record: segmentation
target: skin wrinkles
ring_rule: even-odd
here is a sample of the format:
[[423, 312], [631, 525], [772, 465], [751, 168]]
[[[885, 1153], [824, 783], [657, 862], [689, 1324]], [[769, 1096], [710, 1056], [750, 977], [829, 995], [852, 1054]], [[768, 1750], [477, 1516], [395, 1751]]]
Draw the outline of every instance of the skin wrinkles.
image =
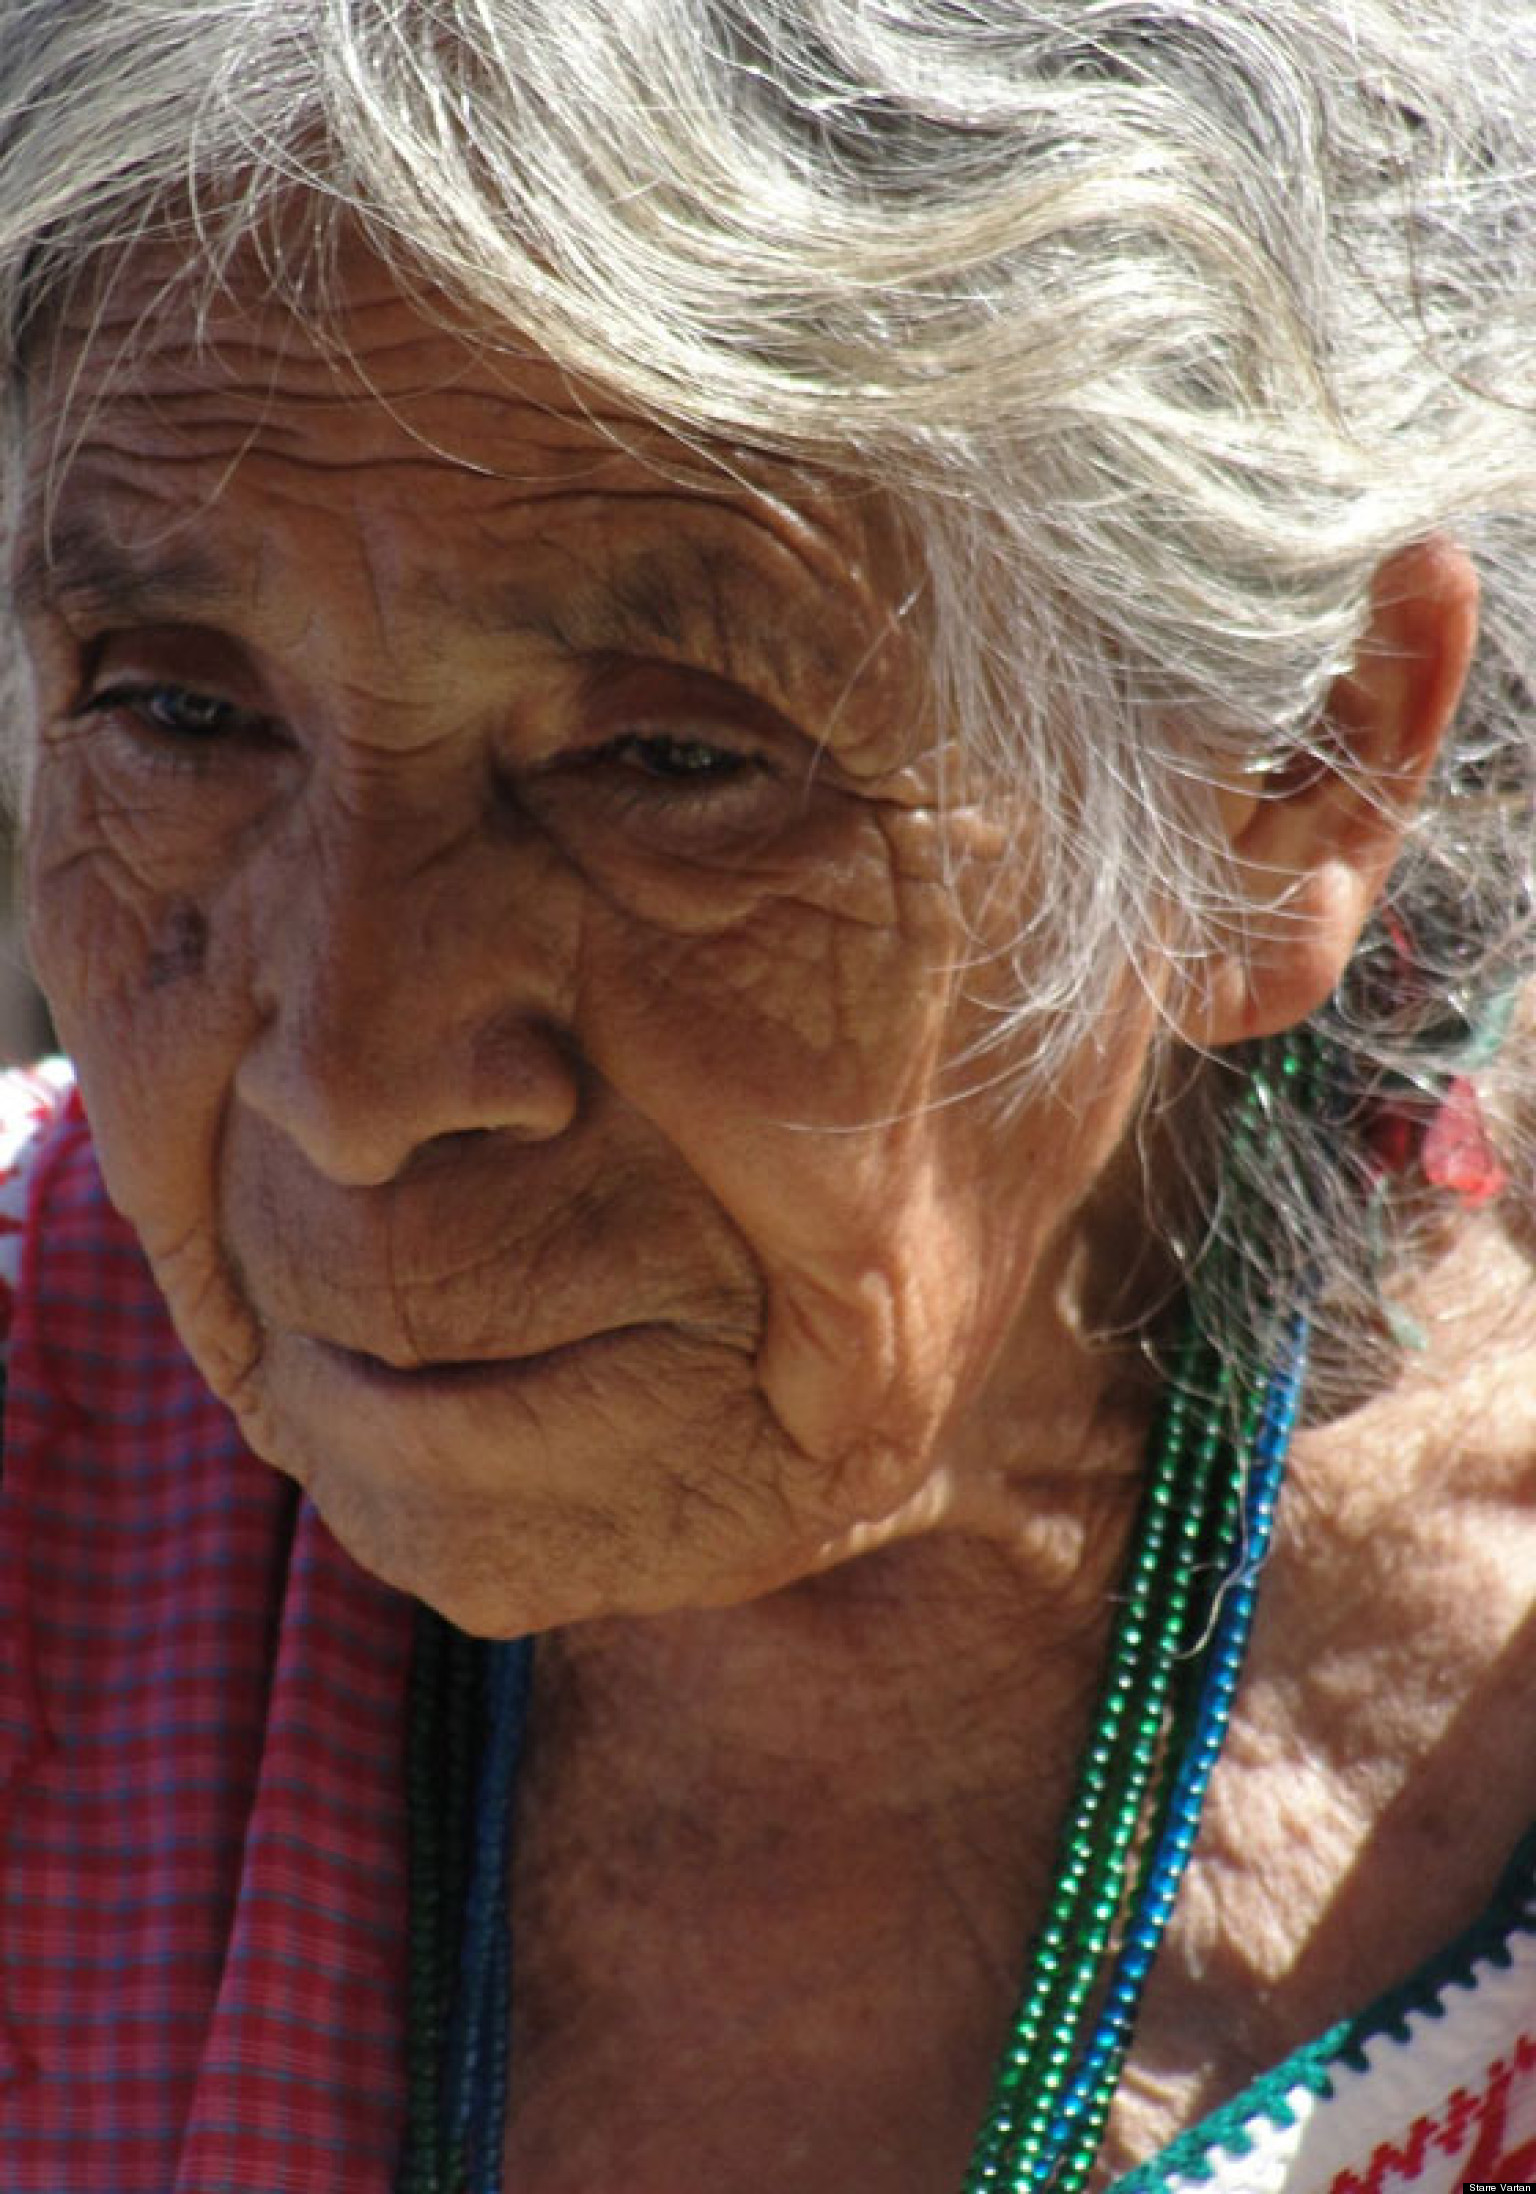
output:
[[[958, 2182], [1090, 1707], [1148, 1408], [1143, 1367], [1095, 1341], [1091, 1306], [1145, 1237], [1122, 1156], [1158, 1013], [1138, 984], [1049, 1096], [1013, 1114], [953, 1094], [993, 1022], [995, 949], [1028, 927], [1030, 819], [969, 780], [925, 718], [900, 613], [913, 584], [873, 500], [755, 456], [726, 453], [721, 471], [612, 411], [605, 440], [565, 378], [426, 329], [363, 261], [348, 323], [364, 378], [272, 316], [232, 320], [196, 355], [169, 314], [127, 367], [56, 331], [77, 400], [55, 436], [40, 380], [33, 505], [57, 504], [59, 575], [88, 503], [98, 602], [36, 590], [28, 625], [41, 745], [29, 875], [36, 950], [82, 1082], [112, 1192], [139, 1230], [190, 1350], [261, 1452], [307, 1487], [358, 1560], [486, 1631], [545, 1625], [518, 1848], [519, 2104], [508, 2182], [538, 2194], [607, 2185], [757, 2194], [769, 2158], [794, 2194], [901, 2194]], [[1533, 1703], [1465, 1726], [1376, 1712], [1388, 1639], [1387, 1695], [1477, 1702], [1483, 1659], [1525, 1619], [1510, 1519], [1528, 1516], [1534, 1382], [1522, 1355], [1493, 1456], [1465, 1451], [1466, 1391], [1480, 1326], [1455, 1354], [1435, 1443], [1457, 1487], [1426, 1498], [1421, 1391], [1391, 1394], [1368, 1443], [1351, 1424], [1301, 1441], [1235, 1740], [1212, 1788], [1214, 1863], [1200, 1858], [1155, 1978], [1108, 2156], [1119, 2169], [1469, 1919], [1528, 1809]], [[1357, 1760], [1326, 1823], [1351, 1922], [1330, 1952], [1333, 1894], [1273, 1791], [1277, 1764]], [[259, 720], [190, 747], [91, 699], [117, 679], [211, 693]], [[1423, 1827], [1474, 1786], [1485, 1798], [1447, 1865], [1429, 1941], [1406, 1941], [1425, 1873]], [[701, 793], [613, 748], [660, 728], [748, 762]], [[1481, 1315], [1529, 1274], [1486, 1232], [1446, 1286]], [[106, 352], [164, 282], [126, 272]], [[1350, 1529], [1332, 1566], [1297, 1548], [1315, 1512]], [[1429, 1512], [1479, 1540], [1486, 1571], [1436, 1546]], [[1471, 1644], [1451, 1613], [1470, 1585], [1488, 1634]], [[53, 443], [79, 453], [57, 484], [42, 479]], [[503, 1370], [458, 1381], [457, 1367], [488, 1351]]]
[[[780, 462], [772, 471], [739, 455], [725, 473], [689, 456], [677, 481], [681, 446], [659, 430], [589, 403], [562, 420], [509, 379], [495, 398], [459, 387], [444, 362], [456, 353], [449, 340], [433, 332], [422, 347], [432, 366], [421, 382], [364, 407], [337, 390], [335, 369], [320, 359], [304, 372], [293, 329], [278, 324], [272, 353], [161, 341], [152, 391], [123, 372], [94, 397], [118, 397], [133, 426], [114, 432], [113, 414], [87, 409], [65, 477], [88, 491], [92, 455], [109, 483], [140, 476], [148, 487], [168, 469], [197, 469], [208, 452], [219, 467], [237, 466], [241, 450], [258, 446], [274, 465], [289, 463], [305, 478], [457, 469], [485, 490], [475, 502], [495, 522], [500, 482], [521, 508], [590, 499], [596, 478], [609, 505], [634, 501], [727, 509], [735, 528], [758, 534], [830, 592], [822, 613], [836, 615], [854, 585], [870, 585], [869, 549], [888, 560], [894, 544], [870, 491], [852, 484], [836, 491], [870, 540], [821, 541], [793, 498], [797, 484], [825, 503], [831, 484]], [[674, 600], [691, 619], [703, 613], [719, 561], [691, 554], [687, 541], [678, 545], [688, 584], [674, 591]], [[226, 411], [208, 384], [215, 361], [246, 387], [249, 400]], [[453, 394], [459, 436], [442, 436], [424, 415], [447, 391]], [[809, 654], [838, 664], [839, 650], [808, 625]], [[489, 466], [478, 462], [484, 435], [498, 450]], [[768, 628], [742, 625], [736, 639], [768, 637]], [[116, 331], [110, 320], [98, 332], [105, 347]], [[645, 478], [609, 478], [623, 466]], [[21, 591], [27, 591], [31, 559], [22, 570]], [[477, 352], [474, 366], [483, 374], [489, 361]], [[343, 457], [334, 445], [341, 440], [355, 445]], [[539, 436], [540, 422], [562, 430]], [[539, 467], [562, 475], [552, 482]]]
[[[439, 461], [479, 471], [488, 489], [503, 477], [522, 500], [560, 505], [601, 474], [607, 500], [665, 499], [683, 482], [695, 501], [718, 505], [729, 496], [732, 524], [772, 541], [781, 554], [799, 559], [827, 594], [816, 603], [821, 622], [803, 626], [804, 655], [845, 668], [846, 648], [821, 636], [826, 618], [836, 616], [856, 586], [881, 588], [878, 567], [894, 553], [890, 527], [868, 487], [853, 482], [834, 490], [855, 515], [837, 539], [823, 538], [797, 505], [802, 487], [824, 501], [828, 482], [792, 466], [732, 452], [725, 467], [686, 448], [661, 429], [608, 406], [588, 388], [573, 408], [563, 376], [546, 376], [546, 394], [531, 394], [514, 358], [458, 344], [434, 325], [406, 338], [386, 332], [393, 308], [387, 299], [357, 303], [348, 339], [359, 360], [359, 378], [377, 399], [363, 408], [338, 387], [333, 362], [274, 308], [251, 317], [260, 339], [222, 327], [213, 332], [213, 353], [254, 398], [249, 407], [224, 412], [209, 385], [209, 345], [164, 345], [157, 357], [156, 385], [130, 436], [105, 440], [114, 472], [143, 455], [146, 430], [155, 435], [155, 463], [187, 461], [185, 412], [227, 457], [228, 445], [260, 434], [275, 458], [296, 448], [304, 473], [407, 468]], [[700, 613], [713, 559], [701, 557], [676, 596], [691, 616]], [[102, 348], [137, 318], [120, 306], [101, 326]], [[772, 622], [738, 620], [737, 641], [770, 639]], [[453, 431], [431, 407], [445, 390], [455, 398]], [[605, 477], [627, 461], [644, 480]], [[557, 466], [563, 478], [552, 484], [540, 476], [540, 465]], [[498, 454], [487, 464], [481, 443], [488, 436]], [[490, 382], [494, 394], [467, 385], [471, 377]], [[343, 459], [334, 445], [343, 438], [354, 446]], [[170, 314], [166, 330], [192, 323]]]
[[[657, 566], [657, 552], [578, 584], [580, 561], [561, 540], [544, 531], [534, 537], [553, 565], [570, 568], [573, 582], [554, 613], [545, 590], [506, 582], [445, 592], [429, 572], [422, 577], [423, 607], [451, 607], [490, 637], [521, 629], [565, 653], [580, 651], [598, 658], [629, 645], [681, 663], [716, 657], [725, 676], [758, 683], [790, 710], [836, 720], [849, 671], [802, 615], [791, 620], [795, 604], [772, 569], [713, 539], [681, 554], [667, 532], [662, 550], [695, 585], [696, 599], [686, 616], [674, 614], [676, 578]], [[143, 483], [140, 501], [166, 505], [160, 527], [140, 526], [150, 561], [142, 576], [130, 568], [136, 545], [105, 538], [87, 514], [99, 495], [121, 485], [117, 471], [103, 467], [95, 479], [87, 456], [75, 486], [82, 514], [56, 523], [43, 550], [27, 559], [15, 584], [21, 606], [46, 603], [87, 634], [109, 619], [153, 622], [162, 606], [184, 615], [191, 604], [213, 613], [239, 599], [234, 581], [196, 544], [171, 560], [157, 553], [156, 534], [175, 530], [175, 505], [156, 480]], [[934, 789], [901, 766], [840, 741], [834, 765], [861, 778], [881, 776], [884, 795], [905, 803], [932, 803]], [[417, 665], [437, 671], [456, 660], [425, 619], [411, 653]], [[628, 499], [645, 508], [664, 529], [678, 498], [635, 490]], [[587, 493], [538, 498], [591, 517], [621, 497], [597, 505]], [[865, 688], [887, 673], [878, 643], [858, 669]], [[244, 600], [271, 618], [276, 605], [264, 604], [258, 545], [256, 569]], [[292, 512], [302, 524], [310, 519], [314, 500], [301, 482], [291, 493]], [[807, 643], [798, 650], [768, 643], [786, 624]], [[903, 727], [907, 713], [892, 692], [886, 729]], [[302, 641], [311, 613], [296, 612], [292, 642]], [[748, 517], [765, 541], [784, 548], [771, 528]], [[713, 535], [723, 521], [713, 509], [705, 521]], [[818, 632], [829, 620], [819, 598], [816, 609]], [[667, 588], [667, 601], [657, 610], [657, 587]], [[865, 714], [876, 716], [866, 690]], [[750, 616], [738, 607], [750, 595]]]
[[[346, 397], [347, 373], [294, 336], [163, 350], [79, 366], [71, 471], [55, 487], [58, 604], [31, 572], [33, 646], [48, 698], [31, 870], [36, 944], [79, 1066], [111, 1187], [141, 1230], [186, 1338], [261, 1450], [305, 1482], [364, 1561], [493, 1629], [616, 1605], [740, 1597], [933, 1508], [935, 1446], [982, 1404], [989, 1363], [1090, 1172], [1068, 1154], [1095, 1136], [1072, 1089], [1024, 1137], [1053, 1147], [1052, 1194], [1030, 1189], [963, 1108], [932, 1126], [923, 1103], [972, 1033], [955, 971], [975, 953], [935, 831], [916, 684], [891, 641], [891, 605], [910, 591], [873, 502], [753, 458], [702, 482], [655, 475], [656, 431], [622, 422], [623, 449], [568, 411], [560, 377], [478, 361], [439, 334], [367, 344], [411, 315], [363, 298], [353, 330], [384, 407]], [[554, 1351], [597, 1328], [632, 1337], [514, 1381], [503, 1440], [490, 1394], [351, 1397], [339, 1348], [402, 1364]], [[95, 697], [167, 681], [244, 711], [231, 734], [189, 747]], [[748, 758], [704, 795], [612, 756], [632, 721]], [[637, 1525], [681, 1484], [716, 1511], [698, 1544]], [[167, 1103], [126, 1060], [186, 1060], [185, 1089]], [[460, 1580], [494, 1570], [503, 1556], [494, 1603], [465, 1602]], [[620, 1471], [601, 1380], [624, 1397]], [[479, 439], [476, 467], [422, 457]]]

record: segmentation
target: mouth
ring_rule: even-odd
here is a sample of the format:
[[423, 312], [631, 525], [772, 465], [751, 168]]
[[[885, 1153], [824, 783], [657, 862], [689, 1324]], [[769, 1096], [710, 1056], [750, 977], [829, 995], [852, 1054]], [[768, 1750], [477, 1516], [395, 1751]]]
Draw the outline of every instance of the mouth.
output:
[[606, 1328], [548, 1347], [486, 1357], [444, 1358], [403, 1365], [369, 1352], [312, 1337], [310, 1345], [332, 1366], [377, 1392], [416, 1397], [473, 1393], [478, 1390], [521, 1385], [578, 1363], [592, 1368], [639, 1337], [659, 1334], [661, 1327], [647, 1323]]

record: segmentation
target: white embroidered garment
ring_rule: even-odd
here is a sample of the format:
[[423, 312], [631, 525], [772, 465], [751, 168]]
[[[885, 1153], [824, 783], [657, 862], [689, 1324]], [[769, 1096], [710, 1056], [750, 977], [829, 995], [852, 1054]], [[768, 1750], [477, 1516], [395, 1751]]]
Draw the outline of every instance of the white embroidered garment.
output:
[[1150, 2162], [1118, 2181], [1114, 2194], [1458, 2194], [1463, 2186], [1536, 2182], [1536, 1839], [1535, 1834], [1522, 1847], [1486, 1914], [1466, 1935], [1368, 2013], [1342, 2024], [1274, 2070]]

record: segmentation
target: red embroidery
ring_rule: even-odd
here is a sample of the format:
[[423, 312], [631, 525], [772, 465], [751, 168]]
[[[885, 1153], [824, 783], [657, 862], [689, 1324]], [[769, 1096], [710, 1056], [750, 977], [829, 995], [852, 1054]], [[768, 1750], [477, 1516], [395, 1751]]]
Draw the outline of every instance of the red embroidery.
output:
[[1517, 2046], [1515, 2067], [1497, 2064], [1492, 2068], [1491, 2083], [1477, 2144], [1462, 2170], [1463, 2179], [1496, 2183], [1527, 2181], [1536, 2175], [1536, 2137], [1509, 2148], [1504, 2147], [1510, 2089], [1516, 2069], [1529, 2071], [1536, 2063], [1536, 2041], [1523, 2037]]
[[1379, 2144], [1372, 2154], [1367, 2173], [1363, 2176], [1350, 2169], [1340, 2173], [1333, 2182], [1330, 2194], [1380, 2194], [1384, 2181], [1390, 2176], [1416, 2181], [1422, 2172], [1434, 2121], [1421, 2117], [1410, 2126], [1404, 2146], [1391, 2143]]
[[1507, 2148], [1505, 2144], [1511, 2090], [1517, 2076], [1536, 2072], [1536, 2035], [1523, 2035], [1517, 2039], [1511, 2060], [1498, 2059], [1489, 2067], [1484, 2086], [1476, 2096], [1458, 2086], [1439, 2113], [1421, 2115], [1412, 2122], [1402, 2140], [1378, 2143], [1364, 2172], [1348, 2168], [1334, 2178], [1328, 2194], [1382, 2194], [1390, 2181], [1414, 2182], [1423, 2178], [1432, 2148], [1450, 2158], [1463, 2155], [1468, 2135], [1476, 2131], [1474, 2146], [1445, 2183], [1445, 2194], [1453, 2194], [1465, 2180], [1502, 2184], [1536, 2179], [1536, 2137]]
[[1479, 2114], [1479, 2103], [1465, 2088], [1457, 2087], [1449, 2098], [1444, 2122], [1434, 2136], [1436, 2144], [1448, 2154], [1460, 2153]]

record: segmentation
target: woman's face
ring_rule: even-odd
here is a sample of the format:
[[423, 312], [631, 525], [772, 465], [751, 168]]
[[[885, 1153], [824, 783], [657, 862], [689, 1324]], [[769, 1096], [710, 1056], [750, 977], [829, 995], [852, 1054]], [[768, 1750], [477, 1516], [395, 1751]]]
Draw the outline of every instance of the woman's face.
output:
[[483, 1630], [741, 1598], [953, 1512], [964, 1458], [1016, 1440], [1031, 1411], [1044, 1425], [1062, 1348], [1057, 1301], [1079, 1209], [1119, 1135], [1140, 1072], [1142, 1036], [1100, 1052], [1050, 1100], [1012, 1116], [958, 1094], [990, 1001], [984, 949], [1026, 913], [1007, 846], [1020, 819], [967, 793], [925, 714], [894, 608], [910, 581], [874, 498], [757, 457], [710, 465], [541, 366], [478, 353], [424, 320], [366, 263], [351, 278], [347, 364], [274, 309], [224, 312], [200, 342], [190, 313], [145, 312], [164, 270], [147, 261], [88, 335], [65, 328], [33, 395], [31, 507], [20, 550], [39, 749], [29, 856], [33, 948], [82, 1083], [112, 1195], [139, 1230], [186, 1344], [257, 1450], [301, 1481], [360, 1561]]

